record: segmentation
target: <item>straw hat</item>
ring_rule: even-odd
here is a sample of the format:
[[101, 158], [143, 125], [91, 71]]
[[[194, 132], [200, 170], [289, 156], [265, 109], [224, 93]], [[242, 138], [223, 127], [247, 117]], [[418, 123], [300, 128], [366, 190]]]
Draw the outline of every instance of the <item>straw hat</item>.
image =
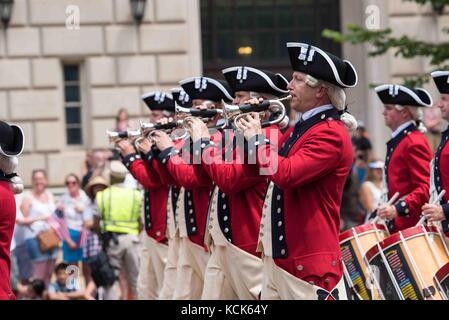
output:
[[84, 189], [86, 193], [87, 193], [89, 197], [93, 197], [93, 187], [99, 185], [105, 186], [106, 188], [109, 187], [109, 183], [108, 182], [104, 177], [100, 176], [96, 176], [91, 179], [85, 187]]

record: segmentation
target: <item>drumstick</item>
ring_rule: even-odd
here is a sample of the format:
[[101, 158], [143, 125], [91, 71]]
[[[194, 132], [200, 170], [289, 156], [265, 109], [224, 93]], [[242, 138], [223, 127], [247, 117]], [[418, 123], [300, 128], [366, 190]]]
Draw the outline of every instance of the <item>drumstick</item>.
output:
[[[396, 192], [388, 202], [386, 203], [386, 207], [393, 205], [394, 201], [395, 203], [400, 194], [398, 193], [400, 192]], [[376, 222], [380, 219], [379, 216], [375, 216], [377, 217], [372, 220], [372, 223], [378, 223]]]
[[[440, 194], [439, 193], [438, 197], [432, 204], [436, 205], [437, 204], [441, 201], [444, 196], [446, 192], [445, 190], [442, 190]], [[416, 226], [418, 226], [423, 225], [427, 218], [423, 215], [422, 214], [422, 218], [419, 221]]]

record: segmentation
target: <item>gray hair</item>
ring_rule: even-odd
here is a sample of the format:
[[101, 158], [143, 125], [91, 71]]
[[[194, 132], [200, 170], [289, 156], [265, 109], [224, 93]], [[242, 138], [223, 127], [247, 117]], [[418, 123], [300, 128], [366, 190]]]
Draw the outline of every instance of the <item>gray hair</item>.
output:
[[425, 126], [423, 122], [424, 113], [421, 107], [407, 106], [395, 105], [395, 110], [400, 111], [407, 109], [409, 110], [412, 116], [412, 119], [418, 127], [418, 130], [422, 132], [422, 133], [426, 133], [427, 132], [427, 128]]
[[340, 119], [345, 125], [348, 131], [352, 132], [357, 129], [357, 121], [355, 117], [345, 111], [346, 105], [346, 95], [345, 90], [335, 85], [325, 81], [317, 79], [310, 75], [306, 75], [305, 83], [312, 88], [316, 88], [323, 85], [327, 90], [327, 94], [332, 104], [340, 111], [344, 111], [340, 118]]

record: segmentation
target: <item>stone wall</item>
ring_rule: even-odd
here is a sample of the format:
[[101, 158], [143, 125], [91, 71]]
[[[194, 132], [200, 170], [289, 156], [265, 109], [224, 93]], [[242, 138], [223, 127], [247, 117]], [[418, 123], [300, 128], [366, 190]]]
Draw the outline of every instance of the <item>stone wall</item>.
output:
[[[132, 125], [136, 126], [139, 119], [145, 119], [148, 113], [140, 98], [143, 93], [153, 90], [169, 90], [181, 79], [202, 73], [201, 59], [199, 5], [198, 0], [147, 0], [145, 16], [141, 25], [136, 27], [131, 13], [129, 0], [15, 0], [12, 19], [6, 33], [0, 31], [0, 118], [21, 125], [26, 135], [25, 151], [21, 159], [19, 171], [26, 183], [30, 184], [30, 175], [33, 168], [47, 168], [51, 186], [61, 185], [66, 174], [70, 172], [82, 174], [86, 148], [108, 147], [106, 130], [112, 128], [117, 111], [123, 106], [129, 109]], [[83, 128], [84, 145], [80, 147], [66, 145], [62, 65], [67, 62], [80, 63], [81, 69]], [[70, 4], [80, 8], [80, 30], [66, 29], [66, 9]]]

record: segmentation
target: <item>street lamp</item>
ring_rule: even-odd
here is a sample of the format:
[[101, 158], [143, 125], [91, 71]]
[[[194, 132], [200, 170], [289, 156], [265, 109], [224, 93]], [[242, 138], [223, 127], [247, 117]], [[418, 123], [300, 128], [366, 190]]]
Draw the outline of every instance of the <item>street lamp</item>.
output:
[[12, 11], [14, 0], [0, 0], [0, 19], [5, 29], [7, 28], [10, 20], [11, 19]]
[[146, 0], [130, 0], [131, 7], [132, 13], [137, 24], [140, 24], [142, 21], [144, 16], [145, 10]]

